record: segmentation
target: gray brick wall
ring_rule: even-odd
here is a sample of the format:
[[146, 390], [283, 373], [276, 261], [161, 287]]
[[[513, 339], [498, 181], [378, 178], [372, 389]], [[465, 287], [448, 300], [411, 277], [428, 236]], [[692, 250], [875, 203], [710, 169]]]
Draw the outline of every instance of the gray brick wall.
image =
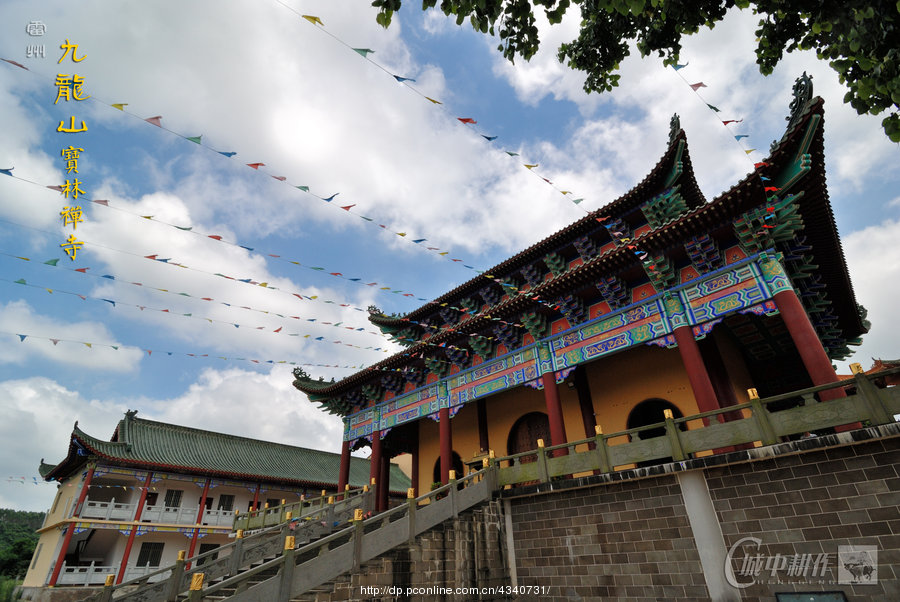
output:
[[[745, 536], [761, 539], [758, 551], [754, 542], [747, 543], [733, 556], [732, 567], [740, 574], [747, 552], [771, 557], [777, 554], [793, 559], [796, 555], [811, 554], [813, 560], [828, 553], [826, 574], [816, 579], [792, 577], [787, 570], [763, 571], [757, 581], [768, 580], [782, 583], [755, 584], [741, 591], [745, 599], [769, 598], [779, 591], [843, 590], [850, 599], [883, 600], [900, 600], [900, 438], [891, 438], [741, 464], [707, 469], [707, 481], [728, 548]], [[878, 584], [846, 585], [838, 583], [837, 564], [838, 545], [875, 545], [878, 553]], [[746, 583], [755, 579], [747, 575], [737, 574], [738, 581]], [[825, 582], [810, 585], [809, 580]]]
[[694, 600], [708, 599], [697, 550], [685, 512], [679, 486], [674, 476], [666, 475], [658, 478], [555, 493], [511, 500], [516, 562], [519, 585], [549, 586], [549, 596], [541, 596], [541, 600], [637, 599]]

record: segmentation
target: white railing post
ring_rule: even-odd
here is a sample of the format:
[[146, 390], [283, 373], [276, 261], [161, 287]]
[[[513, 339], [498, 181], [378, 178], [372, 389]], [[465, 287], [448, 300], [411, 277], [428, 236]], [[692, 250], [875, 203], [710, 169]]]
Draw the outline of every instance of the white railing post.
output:
[[111, 498], [113, 499], [111, 501], [107, 503], [107, 506], [105, 515], [105, 519], [109, 521], [111, 513], [113, 507], [115, 503], [115, 498]]

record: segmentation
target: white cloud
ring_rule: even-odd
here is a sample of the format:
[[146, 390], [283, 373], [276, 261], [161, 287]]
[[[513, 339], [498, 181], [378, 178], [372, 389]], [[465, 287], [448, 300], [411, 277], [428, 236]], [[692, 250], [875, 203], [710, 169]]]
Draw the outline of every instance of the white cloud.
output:
[[900, 333], [896, 317], [896, 300], [900, 295], [900, 251], [896, 243], [900, 236], [900, 220], [890, 218], [882, 223], [852, 233], [842, 238], [842, 244], [857, 301], [868, 309], [868, 319], [872, 325], [871, 332], [863, 337], [863, 344], [848, 361], [862, 363], [866, 369], [870, 366], [870, 358], [895, 359], [899, 356], [897, 342]]
[[[104, 324], [94, 321], [71, 322], [39, 314], [25, 300], [11, 301], [0, 307], [0, 332], [4, 333], [5, 342], [0, 348], [0, 364], [22, 365], [30, 361], [46, 361], [100, 371], [123, 372], [136, 370], [142, 355], [139, 349], [123, 346]], [[25, 340], [13, 342], [18, 334], [27, 335]], [[92, 347], [88, 348], [83, 343], [91, 343]], [[58, 343], [54, 344], [51, 339], [58, 339]], [[119, 346], [118, 351], [110, 346]]]
[[[0, 460], [0, 507], [37, 511], [49, 510], [56, 488], [48, 484], [35, 484], [40, 460], [54, 465], [66, 456], [73, 424], [77, 421], [86, 432], [105, 438], [110, 436], [125, 407], [118, 403], [84, 399], [81, 395], [48, 378], [38, 377], [0, 382], [0, 404], [4, 418], [0, 423], [0, 438], [3, 442], [5, 452]], [[24, 478], [24, 485], [18, 478]]]

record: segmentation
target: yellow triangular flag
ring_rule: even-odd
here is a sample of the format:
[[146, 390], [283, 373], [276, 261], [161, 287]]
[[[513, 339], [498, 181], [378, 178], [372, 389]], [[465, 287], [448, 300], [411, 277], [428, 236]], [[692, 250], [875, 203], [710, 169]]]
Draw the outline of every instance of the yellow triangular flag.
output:
[[525, 167], [529, 169], [532, 169], [539, 166], [539, 164], [524, 164]]
[[748, 149], [750, 150], [745, 150], [744, 152], [749, 155], [751, 153], [755, 151], [757, 149]]
[[124, 107], [128, 105], [128, 103], [115, 103], [111, 105], [111, 106], [121, 111], [124, 111]]
[[425, 98], [431, 102], [435, 104], [441, 105], [443, 103], [439, 101], [432, 98], [426, 96]]
[[92, 348], [92, 344], [90, 343], [84, 342], [86, 343], [82, 343], [89, 348]]
[[308, 21], [313, 24], [318, 24], [324, 26], [324, 25], [320, 18], [316, 16], [306, 15], [301, 15], [302, 17]]

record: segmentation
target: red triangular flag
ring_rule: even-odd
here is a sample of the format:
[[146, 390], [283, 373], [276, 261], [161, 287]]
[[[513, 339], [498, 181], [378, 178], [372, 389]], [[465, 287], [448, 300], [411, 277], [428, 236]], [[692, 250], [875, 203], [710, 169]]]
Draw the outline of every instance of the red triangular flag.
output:
[[160, 124], [161, 116], [155, 116], [145, 119], [146, 123], [147, 122], [158, 127], [161, 127], [161, 122]]
[[708, 87], [702, 82], [697, 82], [699, 83], [692, 84], [689, 86], [693, 89], [691, 90], [697, 91], [699, 88], [704, 87]]
[[471, 118], [456, 118], [463, 123], [468, 124], [478, 124], [476, 123], [478, 122]]
[[254, 169], [257, 169], [262, 166], [266, 166], [265, 165], [264, 163], [252, 163], [246, 165]]

